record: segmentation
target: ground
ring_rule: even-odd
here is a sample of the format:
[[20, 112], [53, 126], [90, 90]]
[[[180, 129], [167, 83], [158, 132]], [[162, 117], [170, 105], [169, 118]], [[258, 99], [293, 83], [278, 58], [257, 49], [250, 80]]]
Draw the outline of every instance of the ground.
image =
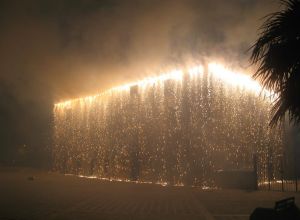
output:
[[234, 219], [238, 220], [247, 219], [256, 206], [265, 207], [273, 207], [275, 201], [294, 195], [299, 206], [300, 202], [300, 193], [290, 192], [248, 191], [234, 190], [203, 190], [198, 188], [184, 187], [174, 187], [155, 185], [116, 182], [112, 182], [95, 179], [87, 179], [74, 176], [65, 176], [60, 174], [26, 169], [13, 169], [1, 168], [0, 173], [0, 220], [4, 220], [65, 219], [69, 220], [83, 219], [88, 220], [93, 219], [102, 220], [125, 220], [130, 219], [145, 220], [156, 219], [154, 220], [205, 219], [211, 220], [228, 219]]

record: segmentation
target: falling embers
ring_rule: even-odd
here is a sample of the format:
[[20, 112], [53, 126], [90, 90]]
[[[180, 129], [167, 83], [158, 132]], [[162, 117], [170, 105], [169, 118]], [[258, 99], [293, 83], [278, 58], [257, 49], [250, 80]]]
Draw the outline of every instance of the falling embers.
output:
[[[271, 129], [268, 124], [269, 117], [270, 100], [266, 97], [243, 86], [230, 84], [210, 71], [203, 71], [198, 74], [188, 74], [183, 71], [180, 78], [166, 78], [141, 85], [131, 85], [126, 89], [114, 90], [89, 98], [72, 100], [61, 106], [54, 106], [54, 131], [53, 168], [61, 172], [79, 175], [94, 176], [101, 178], [158, 183], [167, 183], [173, 185], [195, 185], [203, 187], [214, 185], [214, 175], [217, 170], [244, 170], [253, 169], [253, 153], [259, 153], [262, 165], [267, 158], [273, 160], [274, 172], [272, 178], [276, 178], [275, 168], [280, 165], [276, 158], [282, 151], [282, 132], [277, 128]], [[265, 172], [262, 168], [257, 174], [263, 176]]]

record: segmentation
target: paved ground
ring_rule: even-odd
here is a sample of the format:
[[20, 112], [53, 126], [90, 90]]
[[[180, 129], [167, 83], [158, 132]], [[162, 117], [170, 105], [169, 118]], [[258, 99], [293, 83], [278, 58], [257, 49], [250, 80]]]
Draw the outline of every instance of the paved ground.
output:
[[[0, 169], [0, 220], [51, 219], [70, 219], [74, 220], [78, 219], [121, 220], [133, 219], [142, 220], [165, 220], [170, 219], [174, 220], [185, 219], [193, 220], [194, 219], [234, 219], [239, 220], [248, 219], [250, 214], [256, 206], [268, 207], [272, 207], [275, 201], [290, 196], [295, 196], [297, 202], [300, 202], [300, 193], [264, 192], [250, 192], [235, 190], [209, 190], [205, 191], [197, 188], [177, 187], [165, 187], [156, 185], [110, 182], [93, 179], [85, 179], [72, 176], [65, 176], [53, 173], [39, 172], [30, 170], [10, 169]], [[34, 176], [34, 180], [29, 180], [28, 176]]]

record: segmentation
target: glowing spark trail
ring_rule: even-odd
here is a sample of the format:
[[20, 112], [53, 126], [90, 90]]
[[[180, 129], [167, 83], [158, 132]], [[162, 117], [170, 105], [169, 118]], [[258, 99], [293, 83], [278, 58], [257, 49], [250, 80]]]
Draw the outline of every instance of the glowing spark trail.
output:
[[[174, 70], [170, 72], [156, 77], [152, 77], [146, 78], [140, 81], [119, 86], [118, 86], [106, 91], [103, 93], [92, 96], [88, 96], [83, 98], [74, 99], [54, 104], [56, 108], [62, 108], [69, 107], [73, 103], [71, 102], [81, 101], [85, 102], [89, 101], [92, 102], [96, 97], [110, 93], [115, 92], [129, 91], [131, 87], [135, 86], [139, 86], [144, 87], [153, 84], [162, 82], [168, 80], [182, 80], [183, 72], [182, 70]], [[194, 70], [193, 74], [197, 74], [202, 72], [199, 71], [202, 69], [196, 68], [198, 69]]]
[[[239, 73], [234, 72], [230, 70], [219, 64], [213, 62], [208, 64], [208, 72], [214, 76], [224, 81], [225, 82], [234, 86], [238, 86], [256, 92], [257, 94], [262, 93], [268, 96], [272, 93], [262, 88], [260, 84], [249, 76], [245, 74]], [[91, 102], [97, 97], [108, 93], [115, 92], [119, 92], [127, 90], [134, 86], [144, 87], [148, 86], [152, 84], [159, 83], [163, 82], [167, 80], [176, 80], [181, 81], [184, 73], [184, 70], [174, 70], [167, 73], [163, 74], [159, 76], [146, 78], [140, 81], [135, 82], [115, 87], [100, 94], [85, 97], [61, 102], [55, 104], [55, 108], [61, 108], [70, 107], [72, 103], [77, 101], [86, 102]], [[204, 74], [204, 67], [200, 65], [189, 68], [188, 70], [189, 76], [193, 77], [199, 74]]]

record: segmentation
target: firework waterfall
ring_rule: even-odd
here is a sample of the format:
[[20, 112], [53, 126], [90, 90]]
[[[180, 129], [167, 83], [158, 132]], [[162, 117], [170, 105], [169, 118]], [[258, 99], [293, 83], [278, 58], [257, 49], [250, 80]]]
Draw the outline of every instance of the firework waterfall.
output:
[[[261, 89], [258, 83], [244, 75], [236, 74], [216, 64], [209, 64], [205, 69], [201, 65], [191, 69], [177, 70], [159, 76], [116, 88], [94, 96], [72, 100], [56, 104], [54, 108], [54, 144], [53, 155], [54, 169], [66, 173], [112, 179], [180, 185], [214, 186], [214, 171], [221, 169], [253, 169], [253, 154], [258, 153], [263, 165], [266, 158], [274, 160], [273, 167], [279, 166], [274, 158], [281, 153], [282, 145], [282, 136], [279, 129], [270, 129], [268, 125], [270, 101], [268, 92]], [[263, 177], [265, 169], [259, 169], [259, 177]], [[277, 176], [274, 168], [274, 178]]]

